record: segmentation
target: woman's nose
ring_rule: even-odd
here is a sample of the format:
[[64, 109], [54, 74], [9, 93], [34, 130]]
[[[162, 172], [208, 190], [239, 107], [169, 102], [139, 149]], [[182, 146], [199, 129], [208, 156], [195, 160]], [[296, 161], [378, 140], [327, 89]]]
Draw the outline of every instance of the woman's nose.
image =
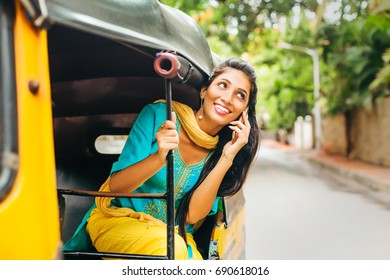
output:
[[225, 92], [221, 97], [222, 100], [228, 104], [231, 104], [232, 102], [233, 92], [229, 90]]

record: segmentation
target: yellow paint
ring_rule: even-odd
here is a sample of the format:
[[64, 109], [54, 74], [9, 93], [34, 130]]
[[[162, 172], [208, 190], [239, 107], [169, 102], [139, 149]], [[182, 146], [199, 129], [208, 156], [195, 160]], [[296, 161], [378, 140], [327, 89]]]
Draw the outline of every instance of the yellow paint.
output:
[[[52, 259], [56, 258], [60, 242], [60, 230], [56, 186], [51, 99], [47, 45], [47, 31], [34, 28], [28, 20], [18, 1], [15, 1], [16, 5], [15, 40], [15, 61], [16, 65], [18, 132], [19, 158], [20, 164], [15, 182], [10, 194], [0, 204], [0, 259]], [[35, 95], [30, 92], [28, 85], [30, 80], [37, 80], [40, 85], [39, 90]]]
[[245, 210], [243, 207], [228, 227], [226, 227], [225, 223], [221, 222], [216, 225], [212, 233], [211, 242], [217, 242], [217, 246], [218, 254], [220, 258], [225, 260], [232, 259], [239, 259], [243, 251], [245, 251], [245, 229], [244, 231]]

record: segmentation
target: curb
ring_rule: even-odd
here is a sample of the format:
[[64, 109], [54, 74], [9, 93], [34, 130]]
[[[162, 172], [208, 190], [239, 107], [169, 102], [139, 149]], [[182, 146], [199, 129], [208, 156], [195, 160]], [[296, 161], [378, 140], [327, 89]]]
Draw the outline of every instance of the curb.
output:
[[326, 168], [341, 175], [354, 180], [368, 187], [374, 191], [381, 191], [390, 192], [390, 180], [383, 180], [383, 181], [379, 179], [374, 176], [370, 176], [364, 173], [358, 172], [332, 164], [318, 158], [311, 156], [306, 156], [305, 158], [321, 167]]

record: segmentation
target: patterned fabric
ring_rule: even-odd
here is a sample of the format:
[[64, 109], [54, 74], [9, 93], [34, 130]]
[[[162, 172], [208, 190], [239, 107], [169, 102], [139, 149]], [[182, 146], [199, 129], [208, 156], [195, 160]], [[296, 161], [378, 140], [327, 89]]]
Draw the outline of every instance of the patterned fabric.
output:
[[[122, 152], [117, 162], [113, 164], [110, 175], [131, 165], [142, 160], [153, 153], [157, 152], [158, 146], [155, 136], [159, 127], [166, 119], [166, 105], [162, 102], [146, 105], [139, 115], [131, 130]], [[205, 163], [210, 154], [204, 159], [197, 163], [189, 165], [186, 164], [180, 155], [180, 151], [178, 149], [174, 151], [174, 173], [175, 195], [175, 210], [176, 210], [182, 198], [194, 185], [198, 179]], [[137, 212], [143, 212], [166, 223], [166, 203], [162, 199], [116, 198], [111, 201], [111, 206], [129, 208]], [[86, 214], [73, 236], [64, 246], [64, 251], [86, 251], [92, 247], [91, 240], [86, 230], [86, 224], [92, 210], [97, 207], [95, 203]], [[166, 187], [166, 166], [165, 166], [133, 192], [135, 193], [165, 193]], [[218, 204], [219, 198], [217, 197], [213, 205], [209, 215], [215, 214], [218, 209]], [[187, 225], [187, 232], [191, 235], [195, 230], [192, 225]], [[178, 119], [177, 124], [177, 131], [180, 132], [181, 123]]]
[[[110, 174], [123, 169], [145, 158], [151, 154], [157, 152], [158, 146], [155, 136], [159, 127], [165, 120], [166, 112], [166, 105], [163, 103], [155, 103], [146, 106], [140, 114], [130, 133], [120, 157], [113, 165]], [[174, 152], [174, 173], [175, 195], [175, 209], [177, 209], [182, 198], [194, 185], [198, 179], [205, 162], [210, 155], [198, 163], [187, 165], [180, 155], [180, 152], [177, 148]], [[163, 221], [166, 222], [166, 201], [159, 199], [151, 199], [117, 198], [111, 202], [112, 206], [121, 207], [127, 207], [133, 209], [137, 212], [143, 212]], [[133, 192], [135, 193], [164, 193], [166, 189], [166, 166], [165, 166]], [[218, 200], [217, 198], [210, 214], [215, 214], [217, 210]], [[179, 119], [177, 121], [177, 131], [180, 132], [181, 123]], [[187, 229], [189, 233], [193, 233], [192, 227], [188, 225]]]
[[[88, 220], [87, 229], [93, 242], [94, 247], [100, 252], [105, 252], [148, 255], [158, 255], [163, 256], [167, 254], [167, 240], [166, 242], [167, 229], [166, 224], [142, 212], [137, 212], [129, 213], [129, 217], [108, 217], [96, 208], [92, 212]], [[176, 228], [174, 236], [175, 240], [174, 245], [175, 260], [184, 260], [188, 259], [201, 261], [202, 257], [191, 234], [187, 233], [187, 245], [184, 241], [178, 234]]]

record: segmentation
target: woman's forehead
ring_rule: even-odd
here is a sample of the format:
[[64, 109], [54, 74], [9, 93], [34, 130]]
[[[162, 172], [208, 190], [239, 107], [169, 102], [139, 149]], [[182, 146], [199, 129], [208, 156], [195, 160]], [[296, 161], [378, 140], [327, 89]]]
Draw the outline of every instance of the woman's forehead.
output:
[[226, 68], [220, 75], [216, 77], [215, 81], [224, 80], [228, 80], [232, 85], [236, 87], [243, 88], [248, 94], [250, 93], [251, 85], [250, 81], [246, 74], [240, 70], [239, 70], [232, 68]]

